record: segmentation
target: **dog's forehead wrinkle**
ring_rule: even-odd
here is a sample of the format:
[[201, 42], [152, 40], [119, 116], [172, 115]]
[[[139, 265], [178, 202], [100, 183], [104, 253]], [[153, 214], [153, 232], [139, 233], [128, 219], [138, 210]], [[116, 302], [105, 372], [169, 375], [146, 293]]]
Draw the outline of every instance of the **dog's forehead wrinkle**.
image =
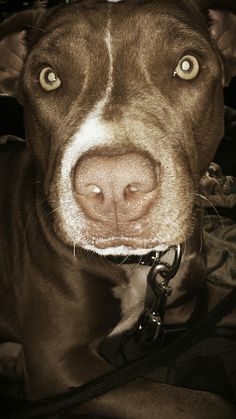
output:
[[[79, 4], [70, 11], [70, 7], [64, 10], [65, 16], [61, 23], [62, 16], [59, 14], [60, 21], [60, 25], [55, 23], [57, 16], [55, 16], [55, 21], [51, 18], [49, 25], [52, 33], [56, 32], [60, 33], [65, 32], [75, 32], [79, 38], [83, 39], [86, 35], [92, 40], [92, 34], [96, 28], [96, 38], [102, 30], [103, 32], [107, 19], [111, 20], [115, 31], [118, 31], [119, 37], [121, 37], [127, 41], [128, 36], [134, 37], [136, 35], [141, 31], [143, 36], [150, 37], [150, 30], [148, 30], [148, 26], [140, 22], [140, 14], [142, 15], [142, 19], [147, 19], [155, 25], [155, 20], [158, 25], [155, 32], [163, 33], [162, 37], [172, 38], [173, 31], [169, 31], [167, 25], [171, 27], [175, 25], [176, 30], [186, 27], [192, 29], [188, 20], [188, 25], [183, 25], [183, 20], [175, 17], [171, 14], [168, 14], [168, 6], [164, 13], [159, 11], [157, 6], [153, 7], [156, 13], [152, 14], [148, 8], [143, 10], [141, 6], [137, 4], [136, 8], [131, 8], [130, 5], [125, 6], [125, 12], [119, 13], [119, 8], [117, 9], [109, 8], [113, 5], [108, 3], [108, 9], [102, 7], [102, 11], [96, 8], [93, 10], [83, 10], [83, 6]], [[74, 16], [70, 19], [66, 18], [67, 13], [71, 16], [73, 12]], [[123, 32], [119, 29], [124, 25], [125, 30]], [[153, 32], [152, 32], [152, 37], [157, 35]], [[159, 32], [158, 28], [161, 24], [161, 29]], [[119, 18], [115, 17], [118, 13]], [[173, 34], [173, 42], [175, 38]], [[132, 24], [130, 28], [130, 23]]]

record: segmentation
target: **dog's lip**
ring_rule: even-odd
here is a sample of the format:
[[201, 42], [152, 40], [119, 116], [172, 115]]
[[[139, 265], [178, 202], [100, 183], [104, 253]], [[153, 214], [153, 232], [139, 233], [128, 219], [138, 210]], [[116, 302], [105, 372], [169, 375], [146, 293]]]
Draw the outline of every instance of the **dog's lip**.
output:
[[101, 249], [96, 247], [92, 245], [86, 245], [88, 246], [84, 246], [84, 249], [98, 254], [102, 256], [125, 256], [123, 257], [132, 256], [143, 256], [153, 251], [163, 251], [165, 250], [169, 247], [165, 245], [160, 245], [156, 247], [147, 249], [140, 248], [136, 249], [131, 249], [130, 247], [124, 246], [113, 247]]
[[155, 240], [144, 240], [125, 237], [121, 238], [98, 239], [94, 239], [90, 244], [86, 244], [83, 246], [85, 250], [91, 251], [103, 256], [127, 256], [131, 255], [142, 256], [147, 254], [153, 251], [162, 251], [167, 249], [168, 245], [159, 243]]

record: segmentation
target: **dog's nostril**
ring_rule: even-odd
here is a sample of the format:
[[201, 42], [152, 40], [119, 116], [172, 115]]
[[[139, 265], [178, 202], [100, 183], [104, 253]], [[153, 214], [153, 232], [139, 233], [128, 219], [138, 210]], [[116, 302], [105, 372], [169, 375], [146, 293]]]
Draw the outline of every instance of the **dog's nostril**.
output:
[[92, 192], [96, 194], [101, 194], [102, 192], [101, 188], [95, 185], [92, 185]]
[[95, 195], [96, 196], [100, 196], [101, 198], [102, 194], [102, 190], [99, 186], [95, 185], [88, 185], [87, 189], [87, 193], [89, 194], [91, 193]]
[[127, 185], [124, 189], [124, 198], [126, 199], [135, 198], [136, 195], [140, 190], [141, 189], [140, 186], [132, 184]]
[[128, 185], [126, 189], [131, 192], [137, 192], [139, 190], [138, 186], [130, 184], [131, 185]]
[[100, 204], [102, 203], [104, 199], [104, 195], [103, 191], [101, 187], [95, 184], [89, 184], [87, 185], [82, 182], [76, 182], [75, 185], [75, 190], [77, 195], [77, 199], [79, 203], [79, 198], [78, 198], [80, 195], [80, 200], [85, 200], [91, 204], [91, 205], [95, 205]]
[[75, 181], [75, 190], [81, 195], [97, 195], [97, 196], [102, 194], [102, 190], [98, 185], [94, 184], [88, 184], [80, 181], [80, 179], [76, 178]]

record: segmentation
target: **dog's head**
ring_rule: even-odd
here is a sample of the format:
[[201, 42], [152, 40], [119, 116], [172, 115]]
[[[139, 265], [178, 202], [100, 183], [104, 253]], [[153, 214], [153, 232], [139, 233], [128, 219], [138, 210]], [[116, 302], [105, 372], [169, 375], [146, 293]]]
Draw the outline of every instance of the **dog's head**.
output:
[[[7, 64], [1, 68], [1, 87], [5, 91], [17, 90], [24, 104], [28, 147], [35, 161], [38, 175], [43, 182], [45, 194], [53, 212], [56, 233], [68, 244], [78, 246], [104, 254], [142, 254], [151, 250], [185, 241], [191, 233], [194, 223], [193, 211], [200, 178], [209, 165], [223, 133], [223, 86], [236, 72], [236, 39], [232, 38], [236, 27], [236, 17], [228, 11], [210, 10], [207, 14], [201, 1], [152, 0], [148, 1], [130, 0], [115, 2], [84, 0], [48, 11], [36, 10], [14, 16], [0, 26], [1, 47]], [[5, 52], [10, 45], [15, 55]]]

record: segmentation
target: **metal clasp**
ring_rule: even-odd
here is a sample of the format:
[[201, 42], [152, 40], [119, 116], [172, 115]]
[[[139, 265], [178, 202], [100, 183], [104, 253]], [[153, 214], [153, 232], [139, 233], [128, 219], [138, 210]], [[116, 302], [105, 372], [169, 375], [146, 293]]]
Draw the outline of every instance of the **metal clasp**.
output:
[[[137, 335], [139, 344], [146, 349], [147, 347], [158, 339], [160, 339], [160, 343], [162, 343], [164, 336], [163, 320], [166, 308], [167, 298], [171, 295], [172, 289], [169, 285], [169, 281], [175, 276], [180, 266], [182, 254], [182, 249], [181, 245], [169, 247], [167, 251], [157, 254], [157, 258], [150, 270], [147, 277], [147, 293], [144, 311], [140, 317], [138, 323], [138, 331]], [[161, 259], [165, 253], [171, 249], [174, 249], [175, 253], [172, 265], [161, 261]], [[162, 281], [158, 281], [160, 275]], [[152, 295], [150, 300], [150, 290]]]

